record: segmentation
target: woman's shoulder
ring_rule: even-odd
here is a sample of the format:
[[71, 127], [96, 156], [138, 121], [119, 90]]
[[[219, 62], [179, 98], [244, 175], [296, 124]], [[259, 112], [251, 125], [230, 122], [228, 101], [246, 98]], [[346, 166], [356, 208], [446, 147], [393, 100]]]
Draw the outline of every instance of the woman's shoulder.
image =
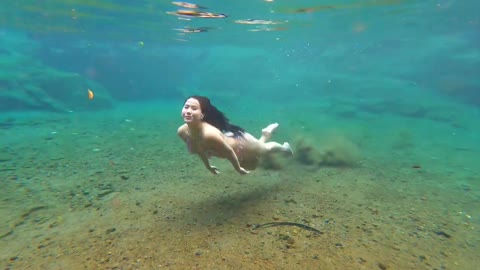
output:
[[203, 129], [205, 133], [212, 134], [222, 134], [222, 132], [216, 127], [208, 123], [204, 122], [203, 125], [204, 125]]
[[188, 128], [187, 124], [184, 124], [178, 128], [177, 133], [178, 135], [182, 135], [187, 133]]
[[223, 133], [217, 128], [214, 126], [207, 123], [205, 123], [203, 130], [203, 134], [204, 138], [208, 139], [221, 138], [223, 137]]

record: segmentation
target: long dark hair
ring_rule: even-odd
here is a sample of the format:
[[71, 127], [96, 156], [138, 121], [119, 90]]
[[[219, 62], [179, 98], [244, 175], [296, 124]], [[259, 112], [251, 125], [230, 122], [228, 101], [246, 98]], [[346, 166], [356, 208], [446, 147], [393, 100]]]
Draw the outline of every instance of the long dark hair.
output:
[[187, 99], [191, 98], [196, 99], [200, 104], [200, 108], [204, 116], [203, 121], [204, 121], [217, 128], [224, 133], [228, 132], [232, 132], [236, 136], [242, 136], [245, 131], [244, 129], [236, 125], [231, 124], [228, 118], [210, 102], [209, 98], [202, 96], [191, 96]]

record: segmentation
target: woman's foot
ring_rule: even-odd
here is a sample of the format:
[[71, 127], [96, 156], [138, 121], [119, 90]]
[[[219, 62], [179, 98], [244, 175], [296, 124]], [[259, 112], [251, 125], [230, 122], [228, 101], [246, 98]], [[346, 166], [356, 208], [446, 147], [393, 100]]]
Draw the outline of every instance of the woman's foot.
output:
[[275, 123], [268, 125], [266, 128], [262, 129], [262, 135], [267, 141], [271, 136], [272, 134], [279, 125], [278, 123]]
[[289, 143], [288, 142], [284, 142], [283, 144], [284, 152], [290, 156], [294, 155], [293, 154], [293, 151]]

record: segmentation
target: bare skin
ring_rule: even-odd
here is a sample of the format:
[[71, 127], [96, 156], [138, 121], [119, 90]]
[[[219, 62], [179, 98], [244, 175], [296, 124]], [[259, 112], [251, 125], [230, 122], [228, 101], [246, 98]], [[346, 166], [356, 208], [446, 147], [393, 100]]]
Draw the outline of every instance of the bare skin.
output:
[[[219, 170], [214, 166], [210, 165], [209, 157], [213, 156], [229, 160], [235, 170], [241, 174], [246, 174], [250, 172], [246, 169], [255, 169], [258, 163], [258, 159], [261, 155], [272, 152], [282, 152], [291, 153], [291, 149], [288, 143], [281, 144], [274, 142], [266, 142], [279, 124], [272, 124], [262, 130], [262, 136], [259, 140], [247, 133], [240, 139], [225, 135], [218, 129], [206, 122], [202, 121], [204, 116], [201, 110], [199, 102], [195, 98], [191, 98], [186, 101], [182, 110], [182, 117], [185, 123], [184, 125], [180, 126], [177, 132], [179, 136], [187, 145], [191, 153], [199, 155], [205, 166], [211, 173], [218, 174]], [[240, 154], [241, 160], [238, 159]]]

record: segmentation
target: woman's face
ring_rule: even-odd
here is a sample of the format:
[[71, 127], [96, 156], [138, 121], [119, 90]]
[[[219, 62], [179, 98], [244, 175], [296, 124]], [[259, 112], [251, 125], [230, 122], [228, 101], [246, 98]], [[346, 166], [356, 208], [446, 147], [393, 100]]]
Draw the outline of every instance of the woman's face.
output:
[[190, 99], [187, 99], [184, 105], [182, 110], [181, 115], [185, 123], [199, 122], [202, 121], [203, 117], [201, 110], [199, 101], [193, 98], [188, 98]]

